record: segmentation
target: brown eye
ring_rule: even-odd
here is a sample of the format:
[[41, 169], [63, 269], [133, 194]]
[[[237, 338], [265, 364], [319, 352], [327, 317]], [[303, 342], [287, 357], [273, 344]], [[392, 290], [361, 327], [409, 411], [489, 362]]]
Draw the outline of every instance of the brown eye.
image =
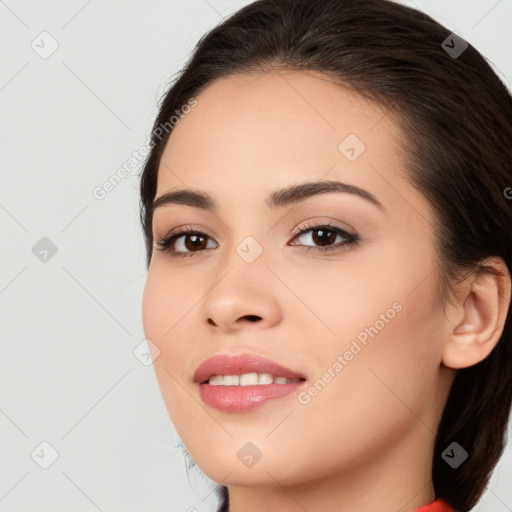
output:
[[[306, 246], [307, 250], [314, 250], [325, 251], [338, 248], [338, 247], [350, 245], [358, 241], [358, 236], [351, 234], [340, 228], [329, 225], [318, 225], [316, 226], [304, 227], [294, 239], [301, 240], [303, 241], [298, 244], [291, 244], [294, 245], [301, 245]], [[310, 242], [314, 245], [308, 245], [307, 242]], [[335, 243], [337, 239], [339, 243]]]
[[209, 248], [215, 248], [215, 245], [208, 247], [208, 241], [212, 239], [203, 233], [189, 229], [181, 229], [177, 232], [173, 232], [163, 237], [156, 243], [157, 249], [167, 252], [171, 257], [180, 256], [187, 257], [194, 256], [194, 253], [200, 253]]

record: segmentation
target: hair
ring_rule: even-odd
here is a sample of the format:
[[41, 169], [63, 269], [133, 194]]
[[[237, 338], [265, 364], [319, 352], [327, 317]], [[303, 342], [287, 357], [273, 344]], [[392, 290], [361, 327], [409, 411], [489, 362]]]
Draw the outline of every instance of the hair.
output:
[[[273, 70], [312, 71], [321, 73], [339, 85], [385, 108], [396, 120], [403, 133], [402, 147], [406, 162], [404, 173], [407, 180], [427, 198], [435, 217], [436, 273], [437, 287], [444, 306], [455, 283], [469, 273], [498, 271], [485, 264], [488, 257], [497, 256], [503, 259], [508, 269], [512, 269], [511, 204], [504, 192], [512, 183], [512, 96], [483, 56], [470, 43], [458, 58], [450, 56], [441, 45], [452, 33], [426, 14], [388, 0], [258, 0], [237, 11], [201, 38], [193, 53], [160, 102], [151, 138], [151, 150], [143, 167], [140, 184], [140, 218], [145, 238], [148, 268], [152, 257], [152, 204], [155, 200], [159, 163], [171, 130], [163, 138], [157, 128], [168, 122], [175, 112], [217, 79], [244, 73], [262, 73]], [[442, 498], [457, 510], [468, 510], [474, 507], [487, 487], [492, 471], [503, 453], [512, 397], [512, 347], [510, 304], [503, 332], [493, 351], [480, 364], [457, 370], [438, 429], [433, 457], [432, 477], [436, 498]], [[453, 442], [457, 442], [470, 456], [455, 470], [443, 460], [442, 453]], [[219, 486], [218, 491], [223, 502], [221, 510], [228, 510], [229, 497], [226, 486]]]

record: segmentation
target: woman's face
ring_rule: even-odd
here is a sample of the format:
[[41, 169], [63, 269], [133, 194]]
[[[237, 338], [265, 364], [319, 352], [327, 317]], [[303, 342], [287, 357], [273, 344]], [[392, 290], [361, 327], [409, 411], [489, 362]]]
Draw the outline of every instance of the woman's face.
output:
[[[355, 478], [357, 472], [388, 469], [390, 481], [400, 469], [429, 481], [435, 432], [454, 373], [442, 365], [444, 317], [435, 289], [433, 216], [426, 199], [406, 182], [401, 154], [402, 135], [388, 114], [355, 94], [340, 88], [318, 74], [281, 71], [256, 75], [240, 75], [215, 81], [197, 97], [197, 104], [175, 127], [161, 160], [156, 197], [183, 190], [208, 194], [214, 203], [212, 210], [181, 203], [167, 203], [155, 209], [153, 223], [154, 243], [178, 227], [202, 233], [202, 237], [178, 235], [169, 248], [179, 254], [175, 258], [155, 245], [143, 297], [143, 320], [146, 337], [152, 341], [155, 372], [171, 419], [192, 458], [210, 478], [225, 485], [301, 485], [315, 478]], [[305, 377], [288, 395], [265, 401], [241, 411], [221, 407], [227, 389], [206, 384], [217, 396], [217, 407], [204, 401], [194, 372], [207, 358], [216, 355], [251, 354], [267, 358]], [[316, 181], [342, 183], [350, 187], [326, 193], [281, 195], [282, 202], [266, 200], [277, 191]], [[355, 235], [357, 241], [350, 243], [344, 232]]]

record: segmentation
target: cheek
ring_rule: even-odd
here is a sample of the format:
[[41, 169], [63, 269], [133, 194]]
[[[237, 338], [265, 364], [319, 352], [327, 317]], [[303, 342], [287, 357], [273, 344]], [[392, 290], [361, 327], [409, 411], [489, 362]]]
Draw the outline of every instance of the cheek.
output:
[[162, 389], [162, 393], [166, 392], [173, 380], [169, 374], [174, 375], [176, 363], [182, 361], [176, 354], [176, 349], [185, 343], [173, 343], [173, 339], [179, 328], [179, 318], [183, 316], [183, 301], [179, 301], [174, 291], [178, 284], [175, 279], [171, 284], [162, 274], [149, 270], [142, 298], [142, 318], [145, 337], [153, 343], [148, 343], [150, 348], [153, 361], [153, 366], [161, 387], [164, 379], [167, 383]]
[[[200, 292], [193, 291], [193, 285], [181, 282], [179, 274], [173, 273], [160, 269], [160, 265], [153, 263], [148, 273], [142, 297], [142, 317], [145, 334], [156, 343], [166, 344], [180, 327], [179, 322], [193, 306], [197, 299]], [[190, 296], [190, 300], [186, 297]]]
[[[358, 433], [371, 432], [375, 425], [379, 425], [390, 434], [400, 424], [404, 427], [431, 407], [435, 400], [434, 391], [437, 375], [442, 359], [442, 307], [437, 301], [433, 273], [417, 287], [418, 275], [409, 264], [401, 267], [401, 272], [375, 272], [369, 280], [366, 276], [360, 279], [353, 273], [349, 293], [340, 295], [333, 305], [325, 302], [327, 308], [338, 309], [338, 321], [333, 310], [329, 319], [338, 335], [322, 346], [321, 367], [316, 377], [324, 380], [322, 376], [330, 367], [337, 376], [310, 402], [319, 414], [323, 414], [327, 423], [333, 428], [338, 420], [357, 438]], [[340, 355], [343, 359], [341, 365], [333, 367]]]
[[197, 338], [200, 334], [200, 330], [193, 331], [190, 327], [190, 319], [194, 312], [193, 308], [197, 306], [198, 297], [202, 296], [203, 292], [194, 287], [190, 280], [180, 280], [179, 276], [174, 273], [158, 271], [153, 267], [148, 273], [142, 299], [142, 318], [145, 337], [151, 341], [150, 348], [153, 361], [153, 366], [160, 388], [162, 396], [167, 407], [172, 421], [181, 423], [181, 417], [187, 416], [190, 408], [190, 395], [183, 391], [183, 385], [190, 386], [191, 375], [188, 370], [192, 346], [197, 346]]
[[[356, 338], [363, 341], [373, 339], [370, 333], [377, 331], [376, 340], [393, 330], [400, 334], [417, 335], [418, 331], [437, 326], [440, 308], [434, 293], [433, 263], [427, 248], [410, 247], [404, 242], [389, 237], [389, 241], [379, 243], [378, 247], [366, 247], [331, 263], [323, 261], [315, 265], [310, 262], [304, 266], [282, 266], [279, 270], [279, 275], [300, 301], [283, 293], [281, 301], [284, 317], [290, 318], [295, 332], [306, 333], [303, 349], [309, 351], [316, 362], [325, 364], [324, 355], [331, 354], [331, 348], [341, 353], [350, 348], [351, 341]], [[401, 336], [392, 336], [387, 343], [399, 350]], [[317, 347], [311, 351], [308, 347]]]
[[163, 319], [164, 321], [164, 312], [167, 308], [166, 301], [161, 284], [157, 278], [156, 274], [150, 265], [143, 292], [142, 301], [142, 316], [144, 331], [147, 338], [156, 340], [164, 330]]

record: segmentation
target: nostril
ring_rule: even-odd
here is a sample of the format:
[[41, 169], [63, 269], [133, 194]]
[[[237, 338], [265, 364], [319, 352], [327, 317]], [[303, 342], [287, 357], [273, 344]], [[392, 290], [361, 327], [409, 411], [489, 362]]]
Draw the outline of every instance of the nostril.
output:
[[247, 315], [244, 317], [251, 321], [254, 322], [252, 321], [256, 321], [261, 317], [259, 317], [255, 315]]

